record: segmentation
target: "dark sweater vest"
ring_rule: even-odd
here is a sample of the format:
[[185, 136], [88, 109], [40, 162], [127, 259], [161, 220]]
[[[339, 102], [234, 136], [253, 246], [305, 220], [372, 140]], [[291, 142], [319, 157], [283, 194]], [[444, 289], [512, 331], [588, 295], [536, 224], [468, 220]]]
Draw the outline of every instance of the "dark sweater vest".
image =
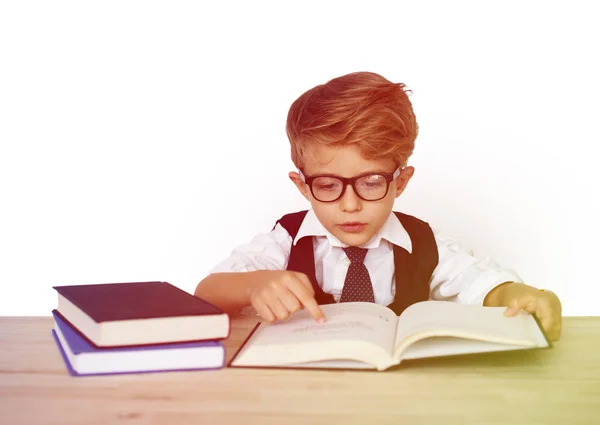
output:
[[[412, 244], [412, 254], [400, 246], [393, 245], [395, 269], [394, 273], [396, 289], [394, 301], [388, 306], [398, 315], [409, 306], [417, 302], [428, 300], [429, 298], [431, 276], [438, 263], [438, 250], [432, 230], [427, 223], [409, 215], [394, 211], [399, 220], [410, 236]], [[312, 284], [318, 304], [327, 304], [335, 302], [333, 296], [324, 292], [316, 281], [313, 241], [313, 237], [302, 237], [291, 249], [287, 270], [301, 272], [307, 275]], [[277, 221], [290, 235], [294, 239], [303, 221], [307, 210], [285, 215]]]

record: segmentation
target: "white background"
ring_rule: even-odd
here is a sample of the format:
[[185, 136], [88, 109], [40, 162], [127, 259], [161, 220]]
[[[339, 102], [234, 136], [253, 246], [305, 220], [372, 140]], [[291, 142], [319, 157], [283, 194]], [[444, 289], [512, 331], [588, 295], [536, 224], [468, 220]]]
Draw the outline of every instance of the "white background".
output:
[[409, 86], [421, 130], [411, 162], [417, 173], [395, 207], [424, 219], [482, 255], [489, 255], [532, 285], [553, 290], [562, 298], [564, 315], [600, 315], [597, 267], [598, 207], [599, 82], [598, 45], [600, 35], [594, 1], [362, 2], [241, 2], [105, 1], [2, 2], [0, 9], [0, 315], [49, 315], [57, 300], [52, 285], [155, 280], [165, 280], [191, 292], [212, 266], [258, 232], [268, 231], [282, 214], [308, 207], [286, 176], [293, 168], [284, 129], [288, 107], [304, 90], [351, 71], [369, 70]]

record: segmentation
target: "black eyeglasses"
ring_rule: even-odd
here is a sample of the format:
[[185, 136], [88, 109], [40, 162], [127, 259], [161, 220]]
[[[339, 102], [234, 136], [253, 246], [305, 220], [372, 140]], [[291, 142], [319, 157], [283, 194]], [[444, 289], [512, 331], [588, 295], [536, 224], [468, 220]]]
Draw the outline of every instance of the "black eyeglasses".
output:
[[399, 176], [404, 167], [399, 167], [392, 173], [366, 173], [355, 177], [347, 178], [331, 175], [323, 175], [305, 176], [301, 170], [298, 170], [302, 179], [309, 187], [314, 198], [321, 202], [334, 202], [341, 198], [344, 194], [348, 185], [351, 185], [354, 191], [358, 197], [366, 201], [376, 201], [382, 199], [387, 195], [389, 188], [389, 184]]

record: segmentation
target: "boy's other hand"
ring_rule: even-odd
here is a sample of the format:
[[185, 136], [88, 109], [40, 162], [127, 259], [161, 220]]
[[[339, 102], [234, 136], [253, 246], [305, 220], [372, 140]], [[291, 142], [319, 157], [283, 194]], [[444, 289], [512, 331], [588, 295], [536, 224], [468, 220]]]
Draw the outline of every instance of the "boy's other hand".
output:
[[250, 302], [259, 315], [268, 323], [272, 323], [278, 320], [285, 320], [293, 313], [301, 309], [306, 309], [319, 323], [323, 323], [325, 319], [324, 315], [314, 297], [314, 291], [308, 277], [304, 273], [289, 271], [265, 271], [254, 272], [264, 274], [264, 280], [258, 285], [253, 288], [250, 294]]
[[495, 305], [502, 306], [506, 306], [505, 316], [514, 316], [522, 309], [536, 316], [540, 322], [549, 339], [553, 341], [558, 340], [561, 334], [562, 322], [562, 309], [560, 301], [556, 295], [552, 292], [538, 289], [521, 283], [507, 283], [494, 289], [500, 291], [495, 298], [497, 301]]

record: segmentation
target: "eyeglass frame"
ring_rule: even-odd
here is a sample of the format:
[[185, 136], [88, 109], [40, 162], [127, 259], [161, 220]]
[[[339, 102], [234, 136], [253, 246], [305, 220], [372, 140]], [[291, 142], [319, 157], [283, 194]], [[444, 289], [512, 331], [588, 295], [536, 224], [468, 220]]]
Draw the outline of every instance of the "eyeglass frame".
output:
[[[328, 203], [335, 202], [342, 198], [348, 186], [351, 185], [355, 194], [362, 200], [367, 202], [374, 201], [378, 201], [386, 197], [389, 191], [390, 184], [397, 178], [406, 167], [404, 166], [398, 166], [394, 172], [390, 173], [368, 172], [353, 177], [347, 178], [329, 174], [321, 174], [310, 176], [305, 176], [301, 169], [298, 170], [302, 181], [308, 186], [314, 199], [319, 202]], [[386, 181], [386, 192], [382, 197], [375, 199], [364, 199], [358, 192], [355, 185], [358, 180], [364, 177], [372, 175], [378, 175], [383, 177]], [[342, 191], [338, 197], [330, 201], [323, 201], [318, 199], [313, 192], [312, 182], [319, 177], [335, 178], [342, 182]]]

